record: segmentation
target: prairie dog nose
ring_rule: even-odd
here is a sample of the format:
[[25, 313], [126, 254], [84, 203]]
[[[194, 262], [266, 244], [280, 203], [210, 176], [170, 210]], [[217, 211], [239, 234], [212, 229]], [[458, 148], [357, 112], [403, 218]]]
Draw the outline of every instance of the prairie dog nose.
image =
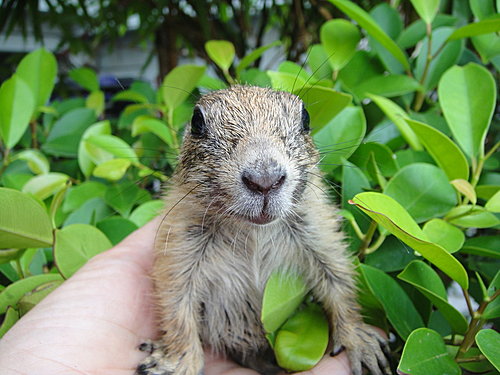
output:
[[247, 168], [242, 172], [241, 177], [242, 181], [247, 188], [252, 192], [264, 195], [268, 195], [272, 191], [278, 190], [284, 183], [286, 179], [286, 171], [273, 160], [267, 163], [259, 165], [253, 168]]

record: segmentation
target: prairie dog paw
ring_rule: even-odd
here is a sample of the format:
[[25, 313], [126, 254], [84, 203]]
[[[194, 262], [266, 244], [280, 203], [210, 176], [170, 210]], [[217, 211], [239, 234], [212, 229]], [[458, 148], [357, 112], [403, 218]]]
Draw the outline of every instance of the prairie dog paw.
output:
[[139, 350], [143, 351], [149, 354], [138, 366], [136, 370], [136, 375], [197, 375], [200, 373], [203, 366], [203, 358], [194, 358], [194, 356], [190, 356], [186, 353], [180, 356], [176, 356], [168, 355], [166, 348], [160, 341], [147, 341], [139, 346]]
[[341, 339], [341, 343], [345, 348], [350, 361], [353, 375], [362, 375], [362, 367], [366, 367], [372, 375], [392, 375], [387, 357], [390, 352], [386, 339], [372, 327], [365, 324], [361, 324], [353, 329], [348, 336]]

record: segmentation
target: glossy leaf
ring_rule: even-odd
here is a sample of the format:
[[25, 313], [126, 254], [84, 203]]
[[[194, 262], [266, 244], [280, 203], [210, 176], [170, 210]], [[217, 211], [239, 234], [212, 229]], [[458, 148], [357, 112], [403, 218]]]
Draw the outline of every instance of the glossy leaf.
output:
[[400, 362], [398, 366], [398, 373], [413, 375], [446, 374], [449, 375], [459, 375], [462, 373], [458, 365], [449, 354], [442, 338], [437, 332], [427, 328], [421, 328], [412, 332], [405, 345]]
[[455, 189], [463, 195], [474, 205], [476, 204], [477, 200], [476, 194], [474, 189], [473, 187], [467, 180], [463, 179], [455, 179], [449, 182], [453, 185]]
[[15, 73], [11, 78], [3, 82], [0, 88], [0, 135], [7, 148], [11, 148], [17, 144], [27, 128], [32, 115], [35, 109], [35, 101], [33, 92], [26, 82]]
[[18, 311], [11, 307], [9, 307], [6, 312], [3, 320], [0, 326], [0, 339], [4, 336], [7, 331], [20, 319]]
[[421, 122], [416, 121], [409, 119], [405, 119], [405, 120], [415, 133], [420, 141], [438, 165], [446, 174], [449, 180], [460, 179], [468, 180], [469, 176], [469, 168], [467, 160], [465, 156], [457, 145], [441, 132], [430, 126]]
[[152, 200], [142, 204], [132, 211], [129, 217], [129, 220], [136, 224], [139, 227], [141, 227], [158, 215], [165, 207], [165, 203], [161, 200]]
[[333, 70], [338, 71], [344, 67], [354, 55], [357, 46], [361, 38], [361, 35], [357, 27], [349, 21], [342, 19], [334, 19], [326, 22], [321, 26], [320, 33], [320, 39], [324, 49], [328, 57], [328, 60]]
[[281, 367], [289, 371], [303, 371], [308, 370], [315, 366], [324, 355], [328, 345], [329, 337], [329, 331], [328, 322], [320, 306], [315, 304], [309, 304], [303, 309], [299, 311], [288, 320], [279, 331], [276, 337], [274, 348], [277, 362]]
[[308, 289], [303, 278], [296, 274], [291, 274], [280, 271], [276, 271], [269, 277], [264, 291], [263, 298], [261, 316], [261, 320], [265, 331], [269, 333], [274, 332], [282, 326], [285, 322], [295, 311], [302, 302], [305, 296], [308, 292]]
[[324, 47], [320, 44], [315, 44], [310, 47], [308, 52], [308, 56], [307, 63], [310, 69], [314, 76], [318, 79], [331, 79], [332, 77], [333, 71], [329, 63], [328, 56], [325, 51]]
[[148, 200], [148, 193], [144, 190], [140, 188], [132, 181], [127, 181], [122, 183], [111, 186], [106, 190], [104, 198], [107, 204], [118, 212], [123, 216], [127, 217], [135, 204], [140, 204]]
[[483, 236], [475, 237], [467, 239], [461, 251], [470, 254], [500, 259], [500, 236], [491, 235], [493, 236]]
[[493, 212], [498, 213], [500, 212], [500, 190], [499, 190], [486, 202], [485, 207], [489, 212]]
[[476, 336], [476, 342], [478, 346], [481, 351], [485, 356], [495, 367], [500, 372], [500, 334], [492, 329], [483, 329], [485, 330], [480, 330]]
[[405, 75], [392, 74], [390, 75], [379, 75], [362, 82], [357, 86], [354, 89], [357, 96], [362, 99], [367, 97], [367, 94], [374, 94], [386, 97], [392, 97], [399, 96], [417, 91], [421, 89], [420, 84], [414, 79]]
[[151, 132], [157, 136], [161, 139], [168, 145], [172, 147], [174, 145], [174, 141], [171, 133], [168, 128], [166, 124], [158, 119], [147, 116], [139, 116], [134, 119], [132, 126], [132, 136], [136, 136], [143, 133], [147, 132]]
[[53, 238], [51, 221], [45, 209], [31, 197], [18, 191], [4, 188], [0, 188], [0, 200], [2, 203], [2, 208], [0, 212], [0, 248], [16, 248], [43, 247], [52, 246]]
[[407, 58], [402, 50], [397, 45], [380, 27], [370, 16], [370, 15], [353, 2], [345, 0], [328, 0], [343, 12], [354, 20], [389, 51], [403, 66], [408, 71], [410, 67]]
[[99, 90], [97, 91], [92, 92], [87, 96], [86, 101], [86, 107], [90, 109], [94, 110], [96, 116], [98, 117], [102, 115], [104, 111], [105, 107], [105, 99], [104, 92]]
[[46, 104], [49, 99], [55, 84], [57, 73], [57, 62], [53, 54], [44, 48], [40, 48], [30, 53], [23, 58], [16, 69], [16, 74], [23, 79], [31, 89], [33, 96], [35, 105], [35, 109]]
[[356, 150], [354, 154], [351, 156], [350, 160], [364, 171], [368, 172], [368, 164], [370, 163], [371, 155], [373, 154], [375, 160], [378, 168], [384, 177], [389, 177], [393, 175], [397, 172], [398, 168], [395, 161], [394, 155], [389, 147], [383, 144], [372, 142], [367, 142], [361, 144]]
[[96, 166], [93, 171], [93, 176], [103, 178], [112, 181], [117, 181], [121, 179], [125, 174], [127, 170], [131, 165], [131, 161], [128, 159], [116, 158], [104, 162]]
[[388, 183], [384, 190], [385, 194], [393, 198], [403, 206], [418, 223], [423, 222], [435, 217], [439, 217], [445, 214], [457, 204], [456, 194], [443, 171], [439, 168], [433, 165], [424, 163], [415, 163], [407, 166], [398, 171]]
[[306, 84], [306, 80], [302, 77], [298, 75], [287, 72], [271, 71], [267, 71], [266, 73], [271, 80], [272, 88], [277, 90], [281, 90], [290, 92], [294, 92], [297, 88], [302, 90]]
[[464, 316], [450, 304], [448, 303], [446, 289], [437, 273], [432, 268], [422, 261], [417, 260], [410, 263], [398, 276], [398, 278], [414, 286], [427, 298], [432, 302], [447, 320], [455, 332], [464, 335], [468, 327], [468, 323]]
[[105, 250], [109, 249], [112, 245], [105, 235], [99, 230], [92, 226], [84, 224], [73, 224], [56, 231], [56, 240], [54, 248], [54, 256], [57, 267], [62, 276], [66, 279], [73, 274], [91, 258]]
[[457, 29], [450, 35], [448, 39], [451, 40], [469, 37], [483, 34], [492, 33], [500, 31], [500, 17], [497, 16], [492, 18], [486, 19], [473, 23], [468, 24]]
[[326, 125], [346, 107], [351, 103], [352, 97], [346, 94], [338, 92], [332, 89], [316, 86], [307, 86], [300, 89], [296, 89], [294, 93], [302, 99], [310, 115], [312, 134], [314, 134]]
[[74, 211], [80, 207], [88, 200], [97, 197], [103, 197], [107, 186], [102, 183], [94, 181], [87, 181], [69, 189], [64, 200], [62, 208], [64, 212], [70, 212]]
[[37, 198], [43, 200], [55, 194], [66, 186], [66, 182], [69, 180], [69, 176], [62, 173], [53, 172], [45, 174], [36, 176], [29, 180], [23, 187], [22, 192], [31, 194]]
[[423, 231], [431, 242], [433, 242], [439, 245], [449, 252], [453, 253], [461, 249], [464, 243], [465, 239], [465, 235], [461, 230], [445, 221], [441, 219], [432, 219], [425, 223], [423, 227]]
[[313, 138], [322, 155], [320, 166], [323, 171], [331, 171], [337, 167], [342, 165], [342, 158], [347, 159], [353, 153], [363, 140], [366, 130], [366, 120], [363, 112], [360, 107], [346, 107], [331, 121], [325, 126], [315, 133]]
[[86, 129], [81, 138], [78, 148], [78, 163], [81, 170], [86, 177], [89, 177], [96, 165], [113, 158], [113, 154], [104, 150], [103, 149], [88, 142], [87, 141], [88, 138], [94, 135], [111, 135], [111, 126], [109, 120], [104, 120], [91, 125], [88, 129]]
[[405, 340], [414, 329], [425, 326], [422, 319], [411, 300], [399, 284], [391, 277], [382, 271], [362, 263], [360, 269], [369, 287], [373, 294], [378, 300], [383, 307], [388, 319], [399, 335]]
[[80, 140], [86, 129], [96, 121], [96, 117], [93, 110], [86, 108], [77, 108], [68, 112], [59, 119], [53, 126], [45, 142], [42, 146], [42, 149], [48, 154], [57, 156], [76, 157], [78, 152], [78, 148]]
[[211, 60], [215, 62], [216, 65], [224, 71], [227, 71], [230, 67], [234, 59], [235, 55], [235, 49], [234, 45], [230, 42], [225, 40], [210, 40], [205, 43], [205, 49], [207, 53]]
[[[438, 90], [440, 102], [445, 117], [456, 141], [470, 158], [475, 159], [479, 156], [484, 154], [484, 140], [489, 127], [496, 101], [496, 94], [495, 83], [491, 74], [484, 67], [471, 63], [463, 67], [455, 66], [447, 71], [440, 80]], [[476, 89], [481, 86], [481, 90]]]
[[242, 72], [244, 70], [251, 64], [256, 60], [260, 58], [268, 49], [281, 45], [281, 41], [277, 40], [273, 42], [255, 49], [244, 57], [241, 60], [236, 68], [236, 73], [238, 77]]
[[129, 90], [125, 90], [117, 93], [112, 99], [114, 101], [126, 101], [145, 104], [149, 102], [147, 97], [141, 93], [136, 92], [136, 91]]
[[440, 0], [411, 0], [412, 4], [420, 17], [422, 19], [428, 24], [431, 24], [435, 17], [439, 7]]
[[44, 174], [48, 173], [50, 169], [50, 165], [48, 159], [43, 153], [38, 150], [34, 150], [26, 149], [16, 154], [12, 159], [12, 161], [17, 160], [25, 160], [27, 163], [31, 171], [35, 174]]
[[138, 163], [138, 158], [134, 150], [130, 147], [128, 143], [117, 137], [113, 135], [108, 135], [105, 134], [101, 135], [90, 135], [85, 141], [92, 145], [100, 148], [119, 158], [126, 159], [133, 163]]
[[445, 218], [453, 224], [464, 227], [483, 228], [488, 228], [500, 225], [500, 219], [493, 214], [494, 213], [489, 212], [484, 208], [479, 206], [467, 205], [462, 205], [454, 208], [447, 214]]
[[69, 72], [70, 78], [76, 82], [82, 87], [91, 92], [98, 91], [99, 89], [99, 81], [97, 75], [94, 70], [87, 68], [83, 67], [81, 68], [74, 69]]
[[417, 137], [413, 131], [408, 125], [405, 120], [408, 119], [408, 115], [396, 104], [392, 101], [386, 98], [376, 95], [371, 94], [366, 95], [375, 102], [386, 115], [397, 127], [402, 135], [411, 147], [415, 150], [422, 150], [422, 146], [419, 141]]
[[110, 217], [103, 219], [97, 223], [96, 227], [106, 235], [113, 245], [117, 244], [121, 241], [127, 236], [138, 228], [138, 226], [128, 219], [118, 216]]
[[178, 106], [187, 99], [203, 75], [206, 69], [204, 66], [188, 65], [180, 65], [171, 70], [164, 79], [161, 88], [163, 100], [169, 110], [172, 110]]
[[0, 294], [0, 314], [5, 313], [9, 305], [10, 306], [15, 306], [17, 303], [26, 293], [30, 292], [41, 285], [54, 281], [62, 280], [61, 275], [57, 274], [44, 274], [42, 275], [37, 275], [28, 277], [11, 284], [4, 289]]
[[464, 289], [468, 289], [468, 276], [463, 266], [450, 254], [439, 245], [429, 242], [427, 237], [405, 209], [400, 204], [390, 197], [383, 194], [371, 192], [357, 194], [352, 200], [353, 204], [360, 208], [374, 220], [424, 257], [461, 285]]
[[36, 287], [32, 290], [24, 294], [17, 303], [18, 310], [21, 316], [25, 315], [29, 311], [49, 294], [64, 282], [61, 277], [60, 279], [47, 282]]

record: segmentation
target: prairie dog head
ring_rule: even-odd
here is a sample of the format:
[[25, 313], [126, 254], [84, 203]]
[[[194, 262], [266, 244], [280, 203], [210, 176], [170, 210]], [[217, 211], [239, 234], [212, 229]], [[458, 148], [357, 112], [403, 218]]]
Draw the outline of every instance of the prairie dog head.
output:
[[201, 98], [195, 107], [191, 122], [187, 126], [177, 175], [181, 183], [190, 186], [198, 185], [192, 192], [207, 214], [236, 217], [248, 222], [262, 225], [293, 214], [294, 207], [299, 203], [309, 178], [309, 171], [314, 168], [318, 160], [318, 154], [309, 135], [309, 116], [302, 101], [296, 96], [286, 92], [275, 91], [270, 89], [250, 86], [234, 86], [227, 89], [211, 92]]

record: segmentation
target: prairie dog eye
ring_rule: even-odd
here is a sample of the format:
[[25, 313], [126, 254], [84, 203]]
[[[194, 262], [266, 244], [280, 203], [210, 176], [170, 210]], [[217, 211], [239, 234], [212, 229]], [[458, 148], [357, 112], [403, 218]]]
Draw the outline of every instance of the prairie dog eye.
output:
[[303, 106], [302, 111], [301, 119], [303, 130], [303, 131], [308, 132], [310, 131], [310, 117], [308, 111]]
[[204, 116], [202, 111], [200, 107], [195, 107], [193, 113], [193, 115], [191, 121], [191, 135], [196, 138], [200, 138], [204, 136], [206, 133], [206, 126]]

